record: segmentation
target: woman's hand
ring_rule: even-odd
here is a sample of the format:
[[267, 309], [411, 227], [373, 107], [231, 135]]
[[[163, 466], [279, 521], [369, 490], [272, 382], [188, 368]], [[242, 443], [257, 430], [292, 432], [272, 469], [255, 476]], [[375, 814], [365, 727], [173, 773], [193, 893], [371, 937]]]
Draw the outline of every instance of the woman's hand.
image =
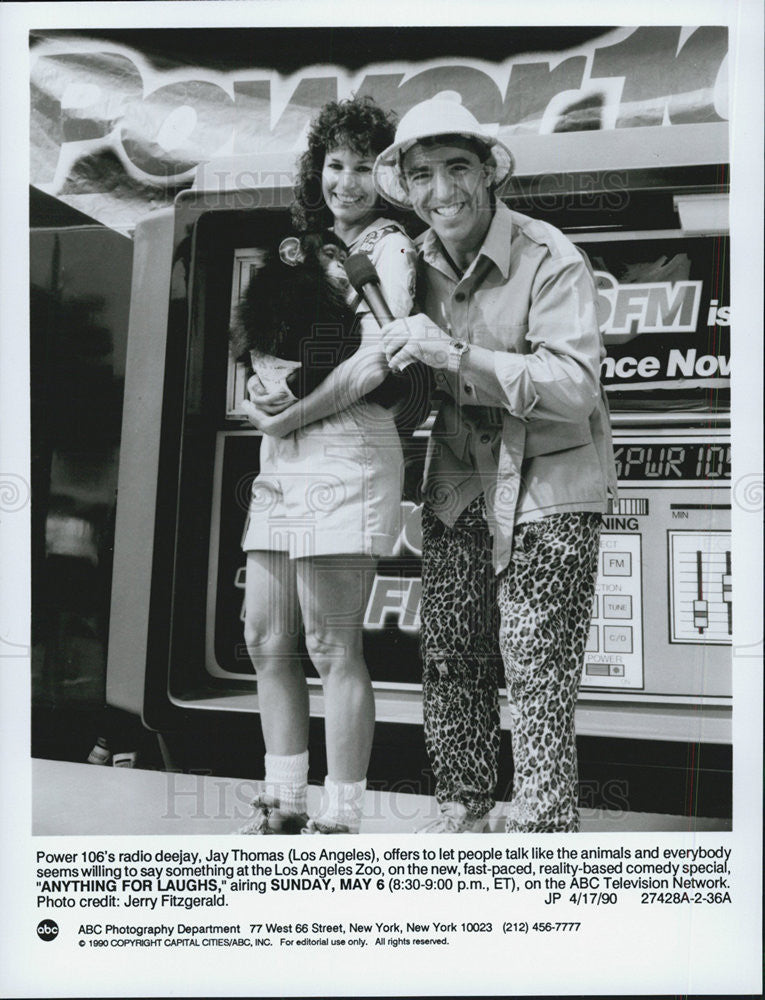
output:
[[384, 327], [381, 334], [387, 360], [390, 368], [394, 371], [400, 371], [411, 361], [419, 361], [433, 368], [447, 368], [451, 337], [424, 314], [417, 314], [413, 316], [395, 320]]
[[286, 386], [275, 389], [267, 389], [256, 373], [250, 377], [247, 383], [247, 390], [249, 401], [265, 414], [275, 415], [280, 413], [295, 403], [296, 398]]
[[291, 415], [287, 415], [287, 408], [276, 414], [268, 413], [259, 406], [246, 399], [241, 402], [241, 407], [251, 425], [265, 435], [279, 438], [284, 437], [295, 429], [294, 420]]

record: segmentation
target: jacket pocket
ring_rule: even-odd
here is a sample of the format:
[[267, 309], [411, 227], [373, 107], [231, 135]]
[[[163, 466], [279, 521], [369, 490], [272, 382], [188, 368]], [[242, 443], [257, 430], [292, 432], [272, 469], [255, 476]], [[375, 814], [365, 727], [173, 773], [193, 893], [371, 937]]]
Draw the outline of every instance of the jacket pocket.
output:
[[529, 458], [577, 447], [591, 443], [592, 437], [589, 420], [580, 423], [560, 422], [549, 421], [529, 423], [526, 438], [525, 457]]

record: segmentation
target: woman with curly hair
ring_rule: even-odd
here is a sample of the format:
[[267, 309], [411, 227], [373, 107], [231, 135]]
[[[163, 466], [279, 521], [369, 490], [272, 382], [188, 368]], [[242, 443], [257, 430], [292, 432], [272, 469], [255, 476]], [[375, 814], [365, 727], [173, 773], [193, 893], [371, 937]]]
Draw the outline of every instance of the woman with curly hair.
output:
[[[248, 385], [250, 399], [243, 404], [251, 423], [263, 433], [260, 472], [254, 484], [249, 520], [243, 543], [247, 556], [245, 600], [245, 641], [257, 675], [260, 713], [265, 745], [265, 793], [254, 801], [255, 816], [242, 833], [358, 833], [374, 726], [374, 697], [362, 647], [362, 623], [379, 557], [390, 555], [398, 533], [403, 456], [392, 412], [368, 397], [389, 374], [377, 323], [350, 288], [346, 300], [355, 312], [362, 345], [303, 399], [265, 388], [255, 375]], [[377, 154], [393, 142], [396, 121], [368, 99], [357, 98], [327, 104], [310, 127], [307, 150], [299, 161], [292, 218], [300, 231], [332, 232], [326, 242], [342, 252], [367, 254], [378, 271], [384, 295], [394, 316], [408, 316], [413, 302], [415, 258], [411, 243], [400, 225], [389, 218], [372, 185], [372, 167]], [[321, 811], [310, 820], [307, 814], [309, 692], [297, 649], [301, 619], [308, 653], [323, 685], [327, 773]]]

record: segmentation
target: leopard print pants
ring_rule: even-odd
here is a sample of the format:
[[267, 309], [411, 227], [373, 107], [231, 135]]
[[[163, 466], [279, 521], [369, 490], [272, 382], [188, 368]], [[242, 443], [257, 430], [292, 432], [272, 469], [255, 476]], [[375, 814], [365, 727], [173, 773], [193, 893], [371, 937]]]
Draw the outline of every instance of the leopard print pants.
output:
[[423, 511], [423, 554], [422, 641], [425, 742], [436, 780], [436, 800], [461, 802], [471, 817], [482, 817], [493, 807], [500, 739], [498, 687], [502, 684], [502, 664], [511, 707], [514, 787], [506, 821], [508, 831], [541, 832], [578, 830], [577, 775], [574, 712], [594, 593], [602, 516], [590, 513], [555, 514], [515, 527], [512, 563], [498, 576], [494, 575], [483, 497], [478, 498], [464, 511], [453, 528], [446, 527], [426, 506]]

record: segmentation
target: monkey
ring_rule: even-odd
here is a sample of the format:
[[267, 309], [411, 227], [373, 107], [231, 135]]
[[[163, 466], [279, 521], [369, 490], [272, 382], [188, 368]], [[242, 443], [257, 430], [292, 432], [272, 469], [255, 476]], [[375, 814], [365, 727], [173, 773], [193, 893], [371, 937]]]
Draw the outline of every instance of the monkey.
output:
[[[265, 248], [263, 263], [255, 269], [236, 312], [230, 332], [230, 349], [234, 359], [246, 363], [270, 390], [287, 390], [297, 401], [312, 392], [336, 366], [353, 355], [361, 344], [359, 317], [349, 302], [353, 297], [343, 265], [348, 256], [346, 246], [332, 232], [303, 234], [284, 238], [277, 249]], [[431, 386], [429, 368], [413, 363], [401, 374], [391, 374], [365, 398], [392, 410], [400, 433], [409, 435], [428, 415]]]
[[252, 367], [263, 383], [273, 388], [286, 386], [297, 400], [314, 390], [337, 365], [353, 355], [361, 344], [361, 338], [356, 314], [347, 301], [350, 286], [342, 266], [348, 254], [343, 243], [330, 232], [304, 234], [283, 239], [277, 251], [266, 249], [264, 263], [256, 268], [236, 312], [230, 335], [231, 355]]

